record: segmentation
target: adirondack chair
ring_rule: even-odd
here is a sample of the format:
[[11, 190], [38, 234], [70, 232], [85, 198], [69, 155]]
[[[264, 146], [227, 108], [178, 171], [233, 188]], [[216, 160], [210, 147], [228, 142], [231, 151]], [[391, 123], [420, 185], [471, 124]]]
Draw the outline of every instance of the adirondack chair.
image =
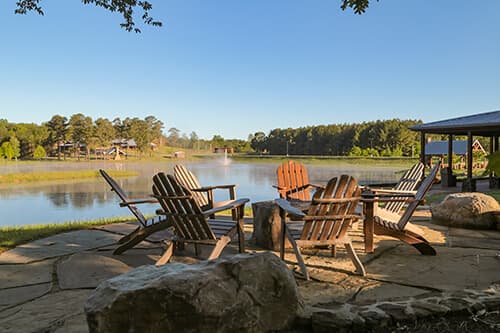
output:
[[[404, 173], [398, 182], [394, 187], [390, 189], [372, 187], [374, 186], [365, 187], [365, 191], [366, 190], [379, 194], [395, 194], [394, 200], [395, 199], [401, 198], [401, 195], [415, 196], [416, 192], [416, 189], [422, 180], [425, 167], [423, 163], [419, 162], [414, 164], [411, 168]], [[375, 208], [378, 210], [384, 210], [388, 212], [395, 213], [399, 213], [405, 204], [404, 200], [398, 200], [394, 201], [388, 201], [383, 208], [379, 207]], [[396, 195], [400, 195], [399, 197]]]
[[[343, 175], [339, 178], [332, 178], [327, 184], [325, 188], [318, 189], [314, 194], [307, 213], [292, 206], [290, 202], [282, 198], [274, 200], [280, 206], [281, 226], [281, 236], [280, 257], [284, 260], [284, 253], [285, 235], [291, 243], [302, 273], [305, 279], [309, 281], [309, 274], [299, 248], [332, 246], [332, 255], [335, 255], [335, 245], [344, 245], [358, 273], [363, 276], [367, 273], [355, 252], [347, 232], [352, 222], [362, 217], [355, 213], [356, 206], [361, 198], [360, 196], [361, 190], [357, 185], [356, 179], [347, 175]], [[287, 214], [303, 217], [301, 222], [286, 222]]]
[[278, 181], [277, 185], [272, 185], [278, 190], [280, 198], [289, 199], [294, 199], [304, 201], [310, 201], [310, 192], [311, 188], [321, 188], [321, 186], [309, 183], [307, 171], [306, 167], [302, 163], [290, 160], [285, 162], [277, 168], [277, 177]]
[[[235, 190], [236, 184], [208, 186], [202, 186], [195, 175], [184, 166], [179, 164], [174, 166], [174, 175], [178, 183], [191, 191], [194, 198], [202, 210], [207, 210], [221, 206], [225, 206], [235, 200]], [[218, 202], [214, 202], [213, 192], [217, 189], [224, 189], [228, 190], [229, 200]]]
[[[175, 234], [161, 258], [157, 261], [156, 265], [161, 265], [168, 262], [178, 244], [191, 243], [195, 245], [195, 253], [198, 254], [198, 245], [204, 244], [213, 245], [213, 249], [208, 257], [209, 260], [217, 258], [234, 235], [238, 233], [239, 247], [239, 252], [244, 254], [245, 250], [243, 227], [244, 206], [249, 199], [243, 199], [235, 200], [229, 204], [208, 210], [203, 211], [195, 198], [192, 191], [180, 185], [174, 176], [165, 174], [160, 172], [153, 177], [153, 192], [165, 212], [173, 222], [175, 229]], [[231, 209], [235, 212], [236, 220], [218, 219], [209, 219], [208, 217], [218, 212]]]
[[127, 207], [135, 217], [139, 224], [139, 226], [131, 233], [121, 238], [117, 243], [122, 244], [114, 250], [113, 254], [120, 254], [133, 247], [145, 239], [150, 235], [156, 232], [173, 226], [172, 222], [164, 215], [157, 215], [149, 219], [147, 219], [137, 206], [138, 204], [149, 203], [155, 203], [159, 202], [155, 198], [130, 199], [126, 193], [112, 177], [104, 170], [100, 169], [100, 172], [102, 176], [111, 187], [111, 190], [117, 194], [121, 200], [120, 207]]
[[[384, 210], [375, 210], [373, 218], [374, 224], [374, 234], [381, 235], [385, 235], [397, 238], [406, 243], [415, 247], [422, 255], [436, 255], [436, 251], [423, 236], [422, 230], [409, 222], [418, 205], [422, 203], [425, 196], [430, 189], [440, 168], [440, 162], [438, 162], [430, 172], [428, 176], [422, 181], [414, 198], [405, 198], [405, 194], [372, 194], [373, 200], [377, 202], [402, 202], [408, 204], [402, 215], [392, 212]], [[370, 194], [363, 193], [364, 199], [370, 200]]]

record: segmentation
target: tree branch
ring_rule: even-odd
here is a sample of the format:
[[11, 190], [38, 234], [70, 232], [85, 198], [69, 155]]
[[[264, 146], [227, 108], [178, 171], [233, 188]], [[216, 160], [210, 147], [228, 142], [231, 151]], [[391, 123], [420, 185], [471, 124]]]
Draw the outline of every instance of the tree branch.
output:
[[[129, 32], [133, 31], [139, 34], [141, 31], [136, 25], [134, 18], [134, 12], [141, 9], [143, 13], [141, 17], [144, 24], [156, 27], [161, 27], [163, 22], [155, 20], [151, 17], [149, 15], [150, 10], [152, 10], [152, 5], [148, 1], [126, 0], [80, 0], [84, 4], [93, 4], [97, 7], [100, 7], [111, 12], [117, 12], [121, 14], [124, 20], [125, 21], [119, 25]], [[20, 0], [16, 2], [17, 9], [16, 7], [15, 12], [17, 14], [26, 14], [29, 12], [33, 11], [41, 15], [45, 15], [40, 4], [41, 0]]]

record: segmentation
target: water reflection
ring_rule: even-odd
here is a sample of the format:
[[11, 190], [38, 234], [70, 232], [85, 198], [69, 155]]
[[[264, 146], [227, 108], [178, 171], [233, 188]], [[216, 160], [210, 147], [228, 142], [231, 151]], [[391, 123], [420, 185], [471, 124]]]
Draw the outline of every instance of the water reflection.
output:
[[[101, 178], [88, 181], [71, 181], [9, 186], [0, 187], [0, 210], [2, 214], [0, 225], [17, 225], [92, 219], [130, 215], [127, 209], [118, 207], [119, 199]], [[270, 200], [276, 197], [276, 191], [272, 186], [276, 180], [276, 168], [279, 163], [239, 163], [235, 162], [225, 165], [217, 160], [212, 162], [194, 163], [185, 163], [187, 167], [197, 175], [202, 185], [229, 184], [238, 184], [236, 191], [237, 196], [250, 198], [251, 202], [266, 200]], [[116, 179], [119, 184], [132, 198], [148, 196], [151, 192], [152, 175], [160, 171], [172, 173], [174, 162], [121, 163], [107, 162], [84, 162], [80, 163], [40, 162], [40, 163], [0, 166], [0, 173], [89, 169], [125, 170], [136, 171], [140, 176]], [[330, 178], [346, 173], [357, 177], [360, 183], [386, 182], [397, 181], [398, 175], [394, 172], [402, 169], [395, 167], [372, 167], [352, 165], [307, 165], [311, 182], [319, 184], [326, 183]], [[140, 207], [146, 214], [153, 213], [157, 206], [153, 204], [147, 204]], [[223, 200], [227, 198], [227, 191], [215, 191], [215, 200]]]

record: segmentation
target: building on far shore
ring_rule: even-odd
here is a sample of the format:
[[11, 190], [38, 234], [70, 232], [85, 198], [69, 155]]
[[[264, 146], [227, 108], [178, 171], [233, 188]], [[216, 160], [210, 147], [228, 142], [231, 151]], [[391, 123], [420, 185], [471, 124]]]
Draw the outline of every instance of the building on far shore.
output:
[[[438, 157], [444, 162], [444, 158], [448, 153], [448, 141], [442, 140], [431, 141], [429, 137], [428, 143], [427, 141], [425, 148], [425, 153], [426, 159], [429, 163], [432, 157]], [[456, 163], [453, 167], [455, 169], [461, 169], [465, 168], [467, 151], [467, 140], [453, 140], [452, 145], [452, 150], [454, 155], [461, 157], [460, 162]], [[478, 140], [473, 141], [472, 149], [473, 153], [475, 152], [479, 152], [485, 157], [487, 153]], [[444, 164], [443, 167], [447, 167]]]

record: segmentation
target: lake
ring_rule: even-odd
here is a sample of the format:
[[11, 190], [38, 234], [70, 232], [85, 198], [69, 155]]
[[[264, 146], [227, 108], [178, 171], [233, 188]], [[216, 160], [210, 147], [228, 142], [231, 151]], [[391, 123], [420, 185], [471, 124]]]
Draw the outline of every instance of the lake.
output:
[[[102, 178], [82, 181], [69, 180], [47, 183], [33, 183], [0, 186], [0, 226], [8, 226], [85, 220], [130, 215], [128, 209], [119, 207], [119, 199]], [[236, 195], [240, 198], [248, 198], [253, 202], [275, 199], [278, 193], [272, 186], [276, 181], [276, 169], [280, 162], [260, 163], [246, 163], [231, 162], [225, 166], [222, 160], [213, 159], [201, 162], [182, 161], [154, 162], [110, 162], [106, 161], [76, 162], [50, 162], [7, 164], [0, 165], [0, 173], [32, 172], [99, 169], [136, 171], [140, 176], [115, 179], [132, 198], [148, 196], [151, 192], [152, 176], [158, 172], [172, 173], [175, 164], [181, 162], [197, 175], [202, 185], [237, 184]], [[384, 182], [396, 182], [400, 176], [397, 172], [405, 168], [394, 166], [378, 166], [347, 164], [307, 165], [310, 183], [324, 184], [331, 178], [345, 173], [357, 177], [361, 184]], [[141, 210], [147, 214], [155, 212], [156, 204], [141, 205]], [[226, 200], [228, 191], [217, 190], [214, 197], [218, 200]]]

